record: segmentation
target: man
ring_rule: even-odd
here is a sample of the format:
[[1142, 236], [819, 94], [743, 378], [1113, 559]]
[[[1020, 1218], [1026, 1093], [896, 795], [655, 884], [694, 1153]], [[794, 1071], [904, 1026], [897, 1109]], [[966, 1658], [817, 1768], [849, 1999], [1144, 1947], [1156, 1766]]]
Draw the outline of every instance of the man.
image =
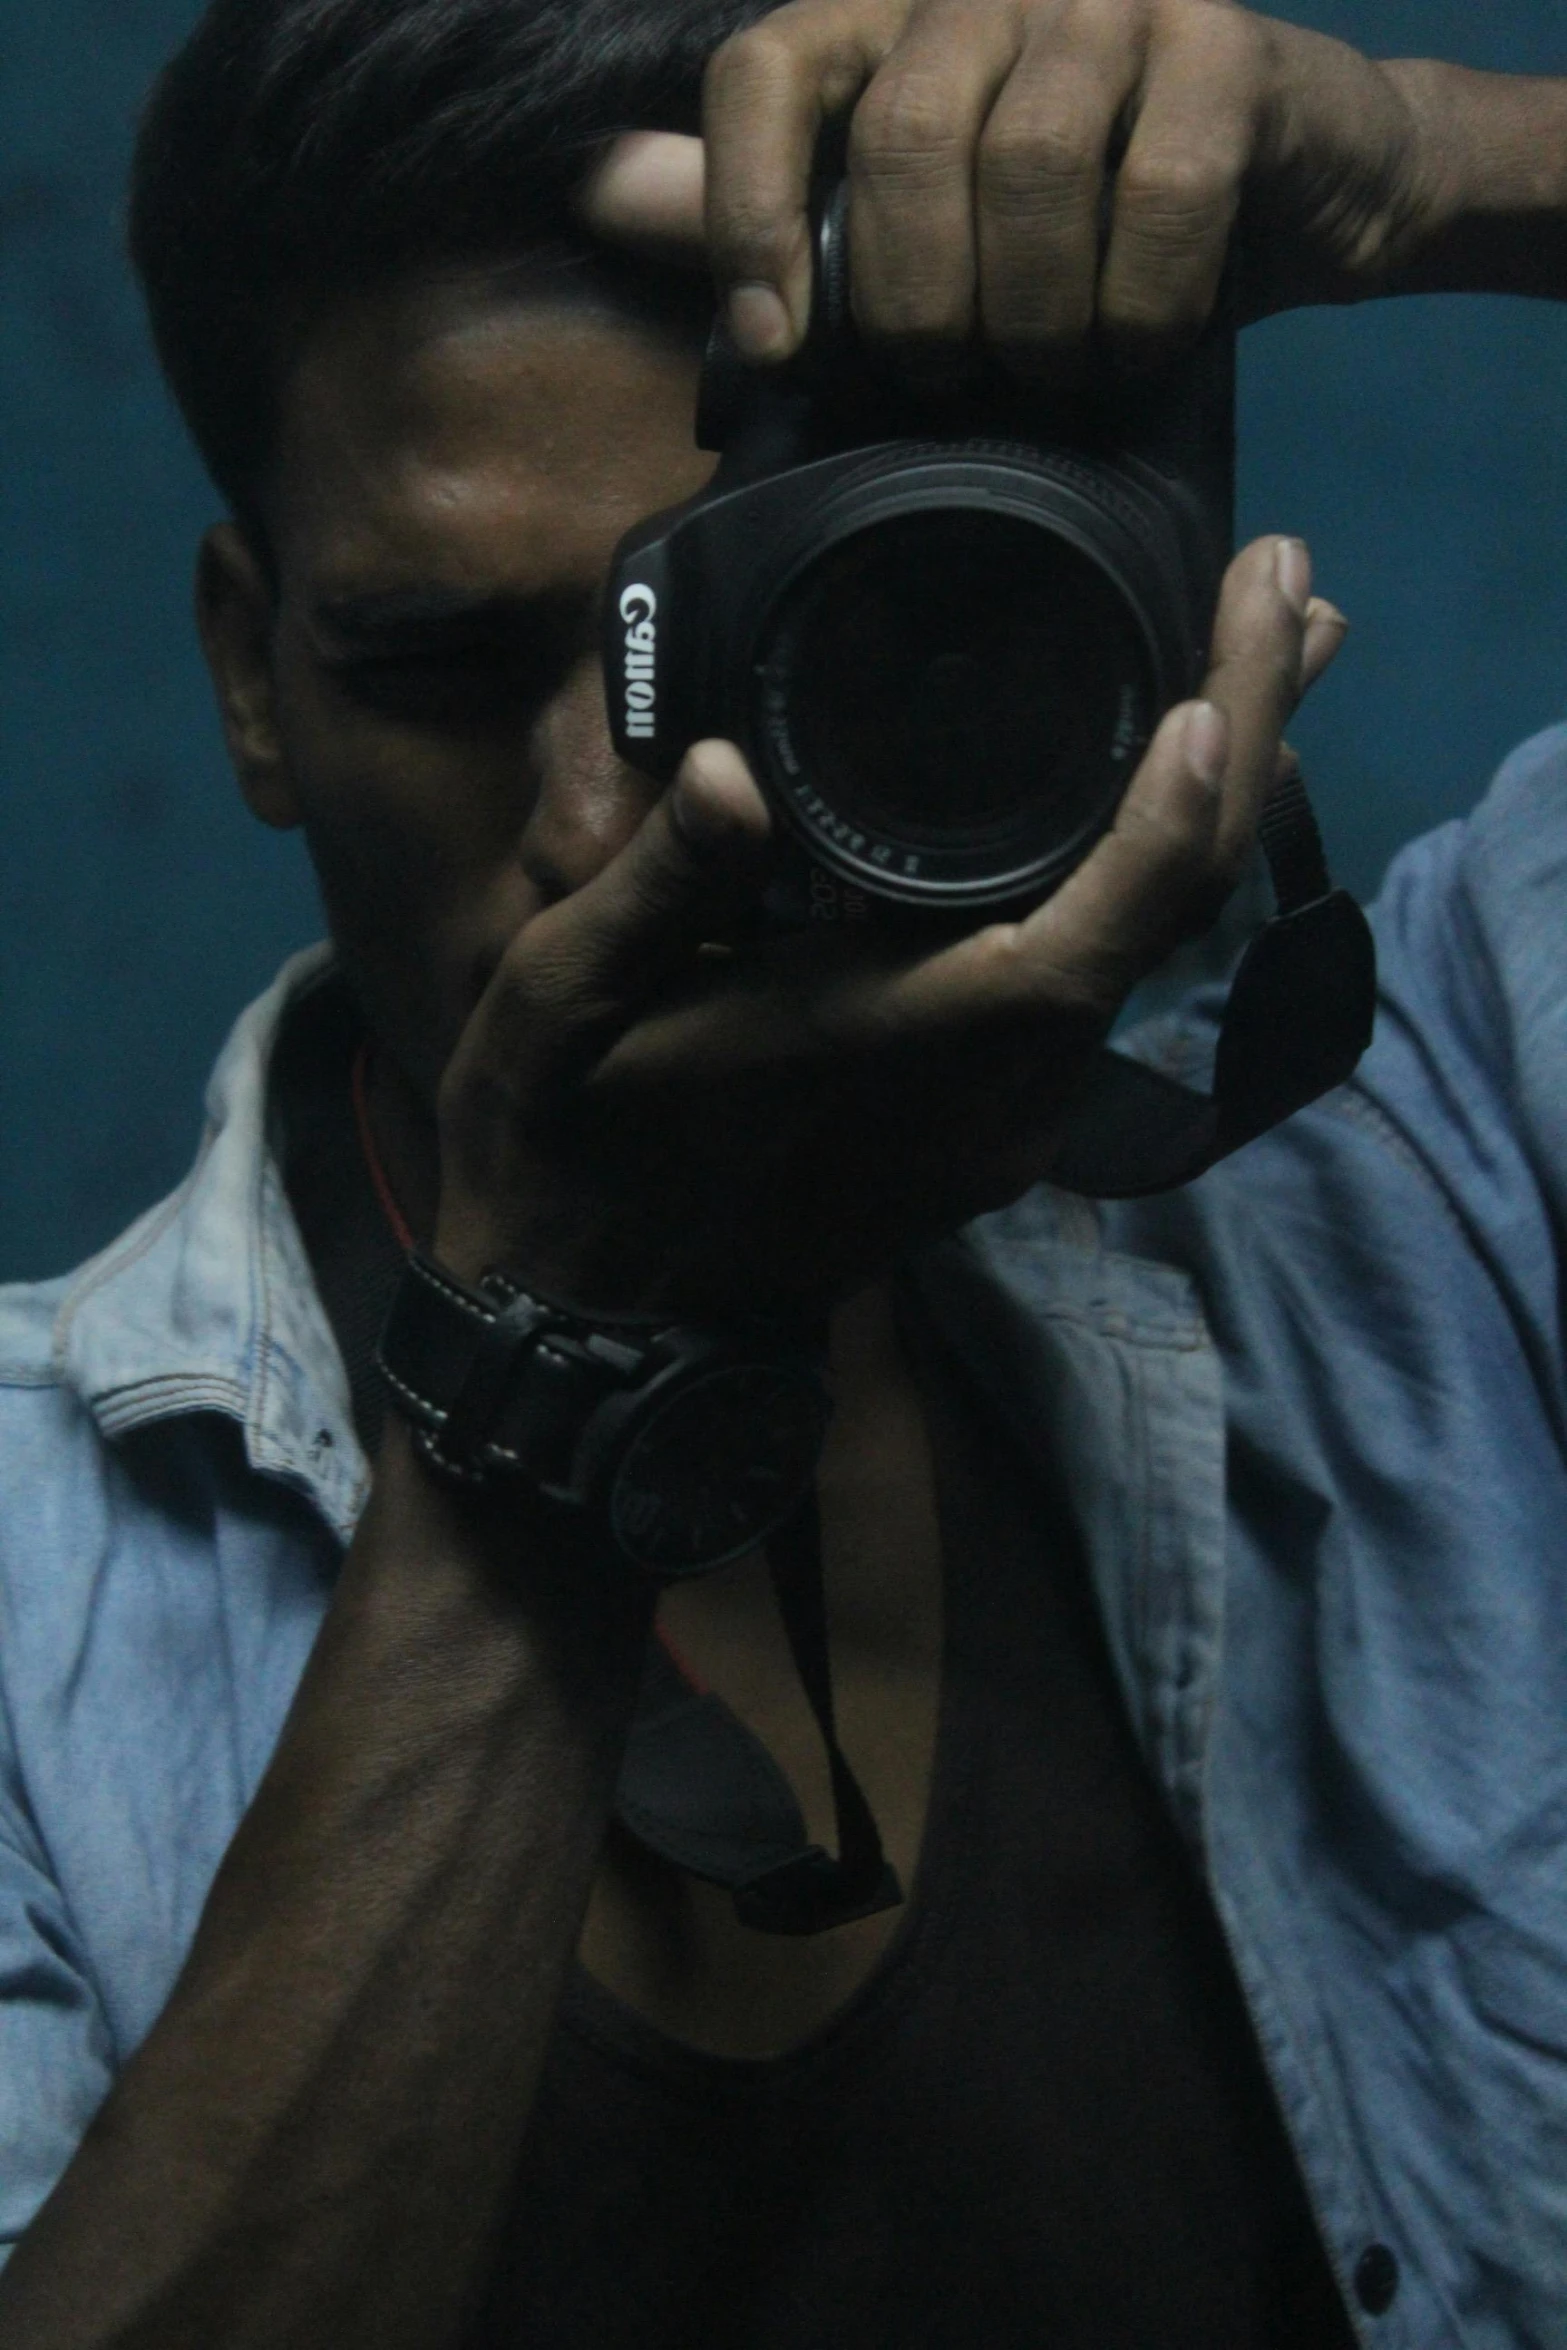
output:
[[[1204, 320], [1239, 216], [1249, 310], [1442, 285], [1567, 292], [1567, 88], [1391, 65], [1206, 0], [803, 0], [734, 38], [738, 6], [473, 0], [218, 0], [154, 103], [139, 156], [134, 239], [168, 370], [235, 516], [202, 549], [199, 614], [243, 791], [263, 821], [306, 828], [334, 939], [243, 1018], [214, 1081], [208, 1142], [189, 1184], [82, 1275], [7, 1299], [0, 1351], [4, 1733], [0, 1820], [0, 2342], [5, 2350], [550, 2342], [1543, 2345], [1567, 2318], [1563, 1655], [1561, 912], [1567, 747], [1557, 736], [1513, 764], [1480, 814], [1401, 860], [1382, 903], [1383, 1030], [1356, 1083], [1172, 1199], [1099, 1213], [1046, 1187], [1062, 1107], [1131, 986], [1216, 908], [1245, 862], [1290, 712], [1343, 633], [1293, 540], [1247, 549], [1226, 581], [1205, 692], [1162, 723], [1111, 833], [1045, 907], [932, 953], [872, 940], [744, 942], [766, 867], [767, 810], [733, 746], [698, 744], [663, 796], [610, 753], [595, 648], [595, 600], [621, 532], [705, 478], [690, 436], [702, 307], [662, 260], [693, 242], [703, 151], [621, 132], [694, 131], [703, 65], [707, 244], [738, 340], [763, 365], [794, 347], [809, 294], [803, 203], [817, 123], [851, 109], [852, 266], [861, 325], [923, 384], [981, 340], [1024, 380], [1159, 362]], [[510, 1483], [447, 1480], [380, 1395], [371, 1352], [411, 1240], [460, 1302], [495, 1269], [611, 1330], [644, 1313], [708, 1334], [829, 1310], [834, 1414], [817, 1478], [840, 1737], [909, 1900], [803, 1936], [758, 1931], [617, 1805], [653, 1623], [784, 1769], [818, 1845], [843, 1817], [762, 1554], [660, 1590], [585, 1516]]]

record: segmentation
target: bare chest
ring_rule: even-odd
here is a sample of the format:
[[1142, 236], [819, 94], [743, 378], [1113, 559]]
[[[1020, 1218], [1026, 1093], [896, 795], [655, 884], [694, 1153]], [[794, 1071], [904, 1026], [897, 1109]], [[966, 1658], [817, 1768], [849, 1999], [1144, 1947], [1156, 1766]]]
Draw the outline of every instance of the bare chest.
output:
[[[842, 1415], [837, 1443], [824, 1465], [821, 1500], [831, 1662], [839, 1739], [878, 1822], [885, 1849], [907, 1893], [915, 1881], [929, 1806], [942, 1679], [942, 1575], [931, 1461], [922, 1412], [907, 1380], [884, 1381], [873, 1416]], [[878, 1965], [905, 1914], [899, 1908], [809, 1937], [763, 1934], [740, 1924], [728, 1893], [685, 1875], [613, 1831], [606, 1845], [587, 1909], [578, 1953], [591, 1976], [657, 2028], [693, 2046], [738, 2057], [775, 2054], [811, 2036], [850, 2000]], [[763, 1559], [758, 1556], [712, 1579], [666, 1592], [659, 1616], [682, 1658], [766, 1745], [798, 1795], [810, 1840], [835, 1848], [834, 1813], [824, 1747], [790, 1653]]]
[[[672, 2037], [715, 2053], [752, 2057], [776, 2054], [810, 2037], [850, 2000], [880, 1962], [904, 1915], [898, 1908], [813, 1936], [781, 1936], [756, 1932], [739, 1923], [729, 1893], [685, 1875], [615, 1831], [605, 1847], [589, 1903], [578, 1953], [591, 1975], [641, 2016]], [[925, 1826], [940, 1698], [939, 1660], [927, 1674], [905, 1671], [872, 1679], [835, 1675], [839, 1736], [878, 1822], [888, 1856], [907, 1893], [914, 1883]], [[800, 1797], [810, 1839], [833, 1848], [833, 1809], [819, 1737], [798, 1686], [780, 1679], [768, 1702], [734, 1707], [767, 1745]]]

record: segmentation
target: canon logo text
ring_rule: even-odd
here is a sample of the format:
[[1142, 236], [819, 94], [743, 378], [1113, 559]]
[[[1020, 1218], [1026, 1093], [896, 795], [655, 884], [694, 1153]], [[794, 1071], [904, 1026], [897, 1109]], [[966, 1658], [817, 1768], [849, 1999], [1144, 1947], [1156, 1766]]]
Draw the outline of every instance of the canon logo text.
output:
[[619, 605], [620, 617], [626, 623], [624, 665], [625, 691], [625, 734], [630, 738], [652, 738], [655, 732], [655, 660], [656, 638], [654, 620], [658, 601], [652, 589], [643, 583], [633, 583], [623, 591]]

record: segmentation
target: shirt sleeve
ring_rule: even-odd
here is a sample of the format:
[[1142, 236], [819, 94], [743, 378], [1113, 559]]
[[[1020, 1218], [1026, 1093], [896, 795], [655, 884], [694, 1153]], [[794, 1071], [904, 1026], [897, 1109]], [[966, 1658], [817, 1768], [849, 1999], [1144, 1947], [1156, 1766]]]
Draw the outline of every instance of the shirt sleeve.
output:
[[1565, 723], [1527, 743], [1507, 762], [1465, 831], [1461, 883], [1486, 965], [1505, 1058], [1502, 1079], [1527, 1152], [1561, 1231], [1567, 1229], [1567, 728]]
[[1110, 1243], [1189, 1273], [1224, 1370], [1226, 1515], [1222, 1671], [1206, 1763], [1214, 1866], [1231, 1899], [1245, 1899], [1276, 1982], [1294, 1977], [1302, 2047], [1333, 2077], [1390, 2232], [1472, 2342], [1542, 2345], [1559, 2340], [1567, 2217], [1566, 1875], [1561, 1858], [1567, 1791], [1567, 1350], [1562, 1273], [1567, 1214], [1567, 727], [1515, 752], [1472, 815], [1413, 842], [1396, 857], [1374, 908], [1379, 1004], [1374, 1039], [1351, 1080], [1179, 1191], [1105, 1209]]
[[112, 2082], [114, 2071], [110, 2032], [65, 1903], [30, 1818], [17, 1773], [6, 1715], [0, 1709], [0, 2267], [4, 2263], [69, 2163]]
[[1473, 816], [1417, 840], [1395, 858], [1373, 911], [1379, 958], [1379, 1014], [1375, 1039], [1349, 1091], [1349, 1106], [1368, 1109], [1433, 1182], [1496, 1283], [1537, 1358], [1557, 1355], [1561, 1341], [1559, 1297], [1562, 1234], [1567, 1231], [1567, 725], [1529, 741], [1507, 761]]
[[[1413, 1461], [1433, 1464], [1433, 1428], [1410, 1415], [1416, 1397], [1446, 1397], [1440, 1457], [1452, 1473], [1493, 1479], [1500, 1445], [1522, 1478], [1521, 1428], [1539, 1437], [1538, 1476], [1559, 1476], [1567, 1427], [1567, 1326], [1562, 1313], [1563, 1237], [1567, 1232], [1567, 725], [1530, 740], [1511, 756], [1472, 815], [1414, 840], [1395, 857], [1371, 913], [1378, 954], [1378, 1005], [1374, 1039], [1351, 1080], [1179, 1191], [1106, 1206], [1102, 1219], [1109, 1245], [1184, 1267], [1199, 1281], [1236, 1393], [1243, 1363], [1253, 1366], [1261, 1413], [1284, 1395], [1314, 1394], [1357, 1459], [1380, 1433], [1391, 1496]], [[1222, 990], [1207, 989], [1159, 1032], [1159, 1060], [1191, 1081], [1210, 1050]], [[1363, 1357], [1371, 1386], [1361, 1394], [1351, 1369]], [[1284, 1333], [1294, 1332], [1300, 1351], [1281, 1355]]]

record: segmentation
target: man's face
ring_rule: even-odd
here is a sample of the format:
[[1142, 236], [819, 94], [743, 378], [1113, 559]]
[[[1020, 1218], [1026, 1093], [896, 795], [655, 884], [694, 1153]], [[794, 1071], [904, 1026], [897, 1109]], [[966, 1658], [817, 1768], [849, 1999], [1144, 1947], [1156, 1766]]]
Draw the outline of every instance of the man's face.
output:
[[648, 809], [654, 789], [612, 753], [597, 655], [597, 605], [614, 546], [629, 525], [700, 487], [713, 462], [692, 444], [697, 361], [691, 352], [592, 306], [520, 294], [502, 279], [471, 276], [406, 284], [358, 301], [313, 335], [285, 387], [273, 513], [280, 587], [269, 665], [276, 765], [246, 790], [270, 821], [304, 824], [337, 943], [381, 1045], [426, 1107], [458, 1036], [511, 937], [543, 906], [582, 885], [623, 845]]

